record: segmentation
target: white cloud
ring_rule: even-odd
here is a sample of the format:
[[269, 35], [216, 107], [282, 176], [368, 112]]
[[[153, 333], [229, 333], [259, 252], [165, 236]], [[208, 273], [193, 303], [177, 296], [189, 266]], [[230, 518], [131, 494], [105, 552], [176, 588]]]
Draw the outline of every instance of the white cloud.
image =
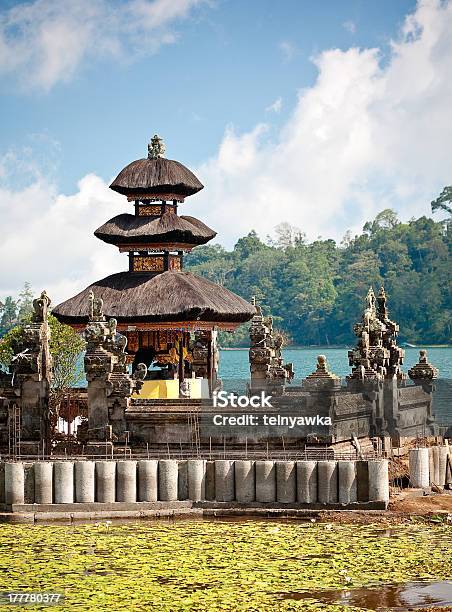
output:
[[0, 244], [0, 297], [16, 294], [25, 281], [30, 281], [36, 293], [46, 289], [55, 304], [79, 291], [92, 282], [114, 272], [127, 269], [127, 256], [119, 254], [115, 247], [105, 244], [94, 237], [93, 231], [111, 217], [130, 208], [125, 198], [111, 191], [101, 179], [94, 175], [87, 175], [78, 183], [78, 192], [72, 196], [58, 195], [54, 185], [36, 174], [29, 185], [17, 192], [0, 186], [0, 217], [2, 221], [2, 240]]
[[286, 40], [279, 43], [279, 48], [283, 55], [284, 61], [288, 62], [293, 59], [298, 50], [297, 46], [292, 41]]
[[206, 0], [66, 0], [35, 0], [29, 3], [23, 2], [0, 12], [0, 74], [14, 74], [25, 87], [48, 90], [58, 82], [70, 80], [83, 61], [89, 58], [111, 56], [121, 60], [141, 54], [155, 53], [161, 45], [173, 43], [177, 36], [170, 26], [176, 21], [187, 17], [193, 8], [206, 2]]
[[230, 126], [226, 132], [218, 154], [198, 168], [198, 174], [207, 189], [190, 199], [191, 210], [219, 232], [219, 240], [230, 245], [240, 236], [254, 227], [263, 237], [283, 220], [302, 228], [311, 239], [321, 235], [340, 239], [346, 229], [359, 232], [364, 222], [386, 207], [394, 207], [403, 218], [430, 213], [430, 202], [452, 178], [452, 166], [450, 160], [452, 89], [452, 37], [452, 3], [444, 4], [434, 0], [421, 2], [413, 14], [408, 16], [397, 39], [392, 42], [389, 57], [383, 58], [380, 49], [325, 50], [313, 60], [319, 72], [315, 85], [299, 92], [298, 101], [291, 116], [275, 138], [268, 126], [259, 125], [248, 133], [238, 134]]
[[356, 32], [356, 24], [354, 21], [350, 20], [346, 21], [341, 25], [350, 33], [353, 34], [357, 33]]
[[271, 112], [280, 113], [280, 112], [282, 108], [282, 101], [283, 103], [282, 97], [278, 97], [273, 103], [266, 108], [266, 112]]

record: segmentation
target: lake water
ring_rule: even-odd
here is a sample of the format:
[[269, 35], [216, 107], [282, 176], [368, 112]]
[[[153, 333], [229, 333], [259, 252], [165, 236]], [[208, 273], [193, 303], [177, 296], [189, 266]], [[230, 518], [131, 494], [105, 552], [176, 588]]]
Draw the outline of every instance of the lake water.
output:
[[[322, 354], [326, 355], [330, 371], [343, 378], [350, 373], [347, 355], [348, 348], [321, 348], [315, 347], [295, 349], [290, 348], [283, 350], [283, 356], [286, 363], [293, 362], [295, 373], [294, 384], [300, 384], [302, 379], [315, 370], [317, 361], [317, 355]], [[452, 348], [420, 347], [427, 349], [429, 362], [436, 367], [439, 371], [434, 398], [434, 408], [437, 421], [445, 425], [452, 425]], [[249, 371], [248, 350], [235, 349], [221, 350], [220, 359], [220, 375], [227, 390], [240, 390], [244, 388], [249, 378]], [[405, 373], [418, 362], [419, 354], [419, 347], [415, 348], [405, 348], [405, 358], [403, 369]]]

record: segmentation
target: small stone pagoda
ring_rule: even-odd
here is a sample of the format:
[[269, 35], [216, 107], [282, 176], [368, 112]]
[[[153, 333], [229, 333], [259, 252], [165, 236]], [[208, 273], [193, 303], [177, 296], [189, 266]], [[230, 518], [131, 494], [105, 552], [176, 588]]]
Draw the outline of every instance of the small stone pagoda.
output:
[[[255, 312], [254, 306], [225, 288], [183, 269], [184, 254], [214, 238], [216, 233], [197, 218], [178, 214], [178, 206], [184, 203], [186, 198], [199, 192], [203, 186], [194, 174], [181, 163], [164, 157], [165, 146], [156, 134], [149, 144], [147, 158], [136, 160], [124, 168], [109, 187], [124, 196], [134, 205], [134, 214], [126, 213], [115, 216], [95, 231], [96, 237], [128, 254], [129, 263], [128, 270], [111, 275], [94, 283], [75, 296], [57, 306], [52, 312], [60, 321], [82, 331], [88, 322], [87, 302], [90, 294], [101, 300], [106, 319], [116, 319], [118, 331], [127, 338], [127, 350], [134, 372], [139, 363], [158, 368], [147, 374], [156, 381], [178, 381], [178, 393], [184, 395], [188, 380], [201, 377], [207, 380], [210, 391], [217, 385], [217, 359], [216, 338], [218, 330], [234, 330], [238, 325], [251, 319]], [[160, 384], [160, 391], [154, 389], [154, 397], [169, 397]]]

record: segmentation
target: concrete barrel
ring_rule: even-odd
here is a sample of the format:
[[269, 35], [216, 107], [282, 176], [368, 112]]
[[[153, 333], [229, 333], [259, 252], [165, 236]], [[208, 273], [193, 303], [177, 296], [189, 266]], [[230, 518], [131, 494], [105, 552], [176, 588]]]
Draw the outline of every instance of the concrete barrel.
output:
[[265, 460], [255, 462], [256, 486], [256, 501], [264, 503], [275, 502], [276, 500], [276, 474], [275, 461]]
[[187, 460], [178, 460], [178, 500], [186, 500], [189, 498], [188, 477], [188, 465]]
[[438, 446], [431, 447], [432, 448], [433, 474], [433, 478], [431, 477], [432, 483], [438, 486], [441, 486], [440, 481], [440, 452]]
[[58, 461], [54, 463], [54, 503], [74, 503], [74, 463], [69, 461]]
[[40, 504], [52, 504], [53, 496], [53, 466], [52, 462], [42, 461], [34, 463], [35, 500], [35, 503]]
[[417, 448], [409, 450], [409, 472], [411, 485], [416, 488], [426, 488], [430, 486], [429, 465], [429, 448]]
[[34, 466], [34, 462], [26, 461], [23, 462], [24, 472], [24, 503], [29, 504], [35, 503], [35, 487]]
[[315, 461], [301, 460], [303, 461], [297, 461], [297, 502], [305, 504], [310, 504], [317, 503], [317, 462]]
[[195, 501], [206, 500], [206, 461], [201, 459], [191, 459], [187, 461], [188, 471], [188, 499]]
[[95, 461], [75, 461], [75, 497], [76, 503], [93, 503], [95, 499]]
[[25, 481], [24, 474], [24, 466], [22, 462], [5, 463], [5, 503], [9, 505], [16, 504], [23, 504], [25, 499], [24, 490], [24, 485]]
[[444, 487], [446, 483], [447, 468], [448, 462], [448, 448], [445, 446], [439, 446], [438, 449], [438, 463], [439, 485], [440, 487]]
[[296, 465], [295, 461], [276, 461], [276, 480], [277, 502], [282, 503], [294, 503], [296, 500]]
[[332, 460], [323, 460], [318, 462], [318, 502], [325, 504], [334, 504], [338, 503], [338, 473], [337, 462]]
[[433, 447], [429, 447], [428, 449], [429, 453], [429, 473], [430, 485], [433, 484], [434, 480], [434, 468], [433, 451]]
[[205, 486], [206, 490], [205, 493], [206, 499], [211, 501], [215, 500], [215, 462], [210, 460], [206, 462], [206, 482]]
[[96, 461], [95, 465], [96, 487], [96, 501], [103, 503], [114, 503], [116, 500], [116, 461]]
[[388, 460], [384, 459], [378, 460], [369, 460], [368, 463], [369, 485], [369, 501], [374, 501], [389, 502], [389, 479]]
[[5, 502], [5, 463], [1, 461], [0, 466], [0, 504], [4, 504]]
[[118, 502], [127, 502], [132, 503], [137, 501], [137, 462], [132, 460], [127, 460], [123, 461], [118, 461], [116, 465], [117, 481], [117, 485], [116, 498]]
[[159, 500], [164, 501], [177, 501], [178, 495], [178, 465], [177, 461], [169, 459], [163, 459], [158, 462], [158, 481]]
[[236, 494], [235, 499], [239, 502], [244, 503], [255, 502], [255, 469], [254, 462], [250, 460], [235, 460], [235, 488]]
[[155, 502], [158, 498], [158, 460], [140, 460], [138, 463], [138, 500], [144, 502]]
[[356, 460], [357, 476], [357, 498], [358, 502], [369, 502], [369, 480], [368, 461], [364, 460]]
[[216, 501], [224, 501], [222, 502], [233, 501], [235, 498], [234, 483], [234, 461], [228, 460], [215, 460], [215, 497]]
[[346, 505], [357, 501], [357, 467], [355, 461], [338, 461], [338, 497], [339, 503]]

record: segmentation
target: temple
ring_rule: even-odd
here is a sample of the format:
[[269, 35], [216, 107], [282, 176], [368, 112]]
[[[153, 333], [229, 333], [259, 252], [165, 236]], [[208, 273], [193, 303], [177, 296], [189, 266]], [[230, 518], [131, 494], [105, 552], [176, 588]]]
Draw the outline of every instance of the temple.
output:
[[225, 288], [183, 269], [184, 254], [214, 238], [216, 233], [197, 218], [178, 214], [178, 206], [184, 204], [186, 198], [199, 192], [204, 187], [194, 174], [181, 163], [164, 157], [165, 149], [162, 139], [155, 135], [148, 146], [148, 157], [131, 162], [122, 170], [109, 187], [124, 196], [134, 205], [134, 214], [126, 213], [115, 216], [95, 231], [96, 237], [126, 253], [129, 261], [128, 270], [114, 274], [95, 282], [78, 294], [54, 308], [53, 313], [59, 320], [80, 331], [84, 329], [89, 319], [87, 306], [90, 293], [102, 302], [102, 309], [107, 319], [114, 317], [118, 331], [127, 338], [126, 350], [134, 372], [140, 362], [153, 369], [148, 372], [141, 397], [159, 399], [185, 397], [199, 397], [211, 392], [218, 385], [218, 361], [216, 340], [218, 330], [234, 330], [238, 325], [251, 319], [255, 313], [254, 306]]

